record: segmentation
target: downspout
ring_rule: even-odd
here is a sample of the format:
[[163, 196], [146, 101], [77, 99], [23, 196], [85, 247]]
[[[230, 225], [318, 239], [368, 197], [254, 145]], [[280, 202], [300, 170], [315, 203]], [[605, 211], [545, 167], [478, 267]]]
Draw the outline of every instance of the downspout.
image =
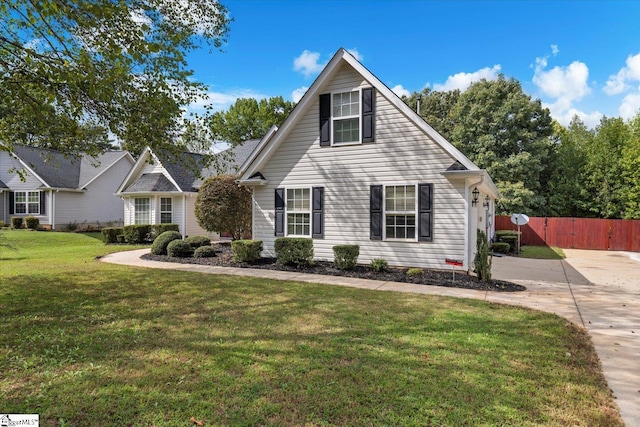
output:
[[471, 271], [470, 256], [472, 249], [470, 246], [470, 225], [471, 215], [469, 202], [469, 190], [472, 186], [476, 187], [484, 182], [484, 174], [482, 174], [479, 181], [466, 185], [465, 192], [465, 199], [467, 202], [466, 204], [467, 218], [465, 222], [465, 248], [464, 263], [467, 268], [468, 273]]
[[59, 190], [54, 191], [50, 191], [49, 210], [51, 229], [54, 230], [56, 229], [55, 218], [55, 208], [54, 210], [55, 202], [54, 204], [55, 195]]
[[183, 233], [183, 238], [187, 237], [186, 232], [187, 234], [187, 195], [183, 193], [183, 202], [182, 207], [183, 213], [182, 213]]

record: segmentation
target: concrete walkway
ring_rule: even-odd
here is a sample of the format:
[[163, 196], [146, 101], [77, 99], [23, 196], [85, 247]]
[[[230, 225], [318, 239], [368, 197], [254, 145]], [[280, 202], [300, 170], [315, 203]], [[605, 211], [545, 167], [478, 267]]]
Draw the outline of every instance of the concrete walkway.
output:
[[113, 253], [100, 259], [105, 262], [143, 267], [160, 268], [214, 274], [227, 274], [355, 287], [377, 290], [405, 292], [479, 299], [487, 301], [528, 307], [557, 314], [585, 328], [590, 334], [597, 353], [601, 361], [607, 382], [617, 400], [623, 418], [627, 426], [640, 426], [640, 258], [637, 254], [601, 251], [565, 250], [567, 260], [535, 260], [512, 257], [494, 258], [492, 270], [494, 278], [521, 284], [527, 287], [527, 291], [514, 293], [501, 293], [348, 278], [257, 269], [246, 269], [146, 261], [139, 258], [149, 249]]

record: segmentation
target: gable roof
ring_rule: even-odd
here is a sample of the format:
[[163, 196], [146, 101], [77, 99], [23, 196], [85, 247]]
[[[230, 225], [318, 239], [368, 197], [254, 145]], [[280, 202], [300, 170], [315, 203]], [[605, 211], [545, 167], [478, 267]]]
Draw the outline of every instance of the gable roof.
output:
[[9, 188], [1, 179], [0, 181], [0, 188]]
[[347, 63], [366, 80], [383, 96], [419, 128], [423, 130], [432, 140], [450, 154], [454, 160], [467, 170], [479, 171], [480, 169], [469, 159], [436, 131], [420, 116], [400, 99], [396, 94], [344, 49], [340, 48], [332, 58], [281, 126], [270, 131], [260, 142], [250, 157], [243, 165], [240, 171], [241, 177], [240, 182], [244, 182], [260, 170], [273, 154], [288, 134], [311, 106], [316, 99], [326, 82], [330, 81], [339, 70], [341, 64]]
[[27, 170], [42, 182], [44, 187], [63, 189], [83, 189], [92, 181], [107, 170], [123, 157], [129, 157], [131, 162], [134, 161], [127, 151], [108, 151], [95, 157], [87, 155], [68, 155], [56, 150], [15, 144], [13, 148], [15, 157], [20, 161]]

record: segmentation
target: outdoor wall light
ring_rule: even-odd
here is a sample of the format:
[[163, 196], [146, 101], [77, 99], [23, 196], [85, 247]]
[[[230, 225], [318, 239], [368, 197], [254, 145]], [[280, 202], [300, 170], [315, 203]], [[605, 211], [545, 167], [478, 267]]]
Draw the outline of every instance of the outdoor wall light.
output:
[[489, 208], [490, 203], [490, 199], [488, 195], [487, 195], [484, 200], [483, 206], [486, 208]]
[[480, 192], [479, 191], [476, 186], [472, 192], [472, 197], [473, 195], [472, 202], [472, 206], [476, 206]]

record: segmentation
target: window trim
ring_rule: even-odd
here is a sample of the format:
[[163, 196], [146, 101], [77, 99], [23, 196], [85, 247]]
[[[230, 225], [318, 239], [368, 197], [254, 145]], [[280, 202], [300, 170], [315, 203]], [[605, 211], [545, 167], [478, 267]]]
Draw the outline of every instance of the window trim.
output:
[[[363, 121], [362, 114], [362, 87], [356, 87], [358, 88], [336, 90], [330, 92], [330, 136], [331, 146], [338, 146], [359, 145], [363, 144], [363, 134], [362, 125]], [[358, 109], [358, 114], [356, 115], [334, 117], [334, 95], [349, 93], [352, 93], [357, 91]], [[335, 125], [336, 121], [352, 119], [357, 117], [358, 121], [358, 140], [354, 141], [336, 142], [335, 139], [336, 126]]]
[[[21, 215], [28, 216], [32, 215], [41, 216], [41, 190], [19, 190], [13, 192], [13, 211], [15, 215]], [[37, 202], [33, 202], [29, 200], [29, 197], [34, 194], [38, 195], [37, 196]], [[37, 206], [37, 212], [31, 212], [29, 208], [32, 204]], [[20, 202], [17, 200], [19, 194], [24, 194], [24, 202]], [[23, 204], [24, 208], [24, 212], [18, 212], [18, 206]]]
[[[294, 187], [284, 187], [284, 237], [299, 237], [312, 238], [313, 228], [313, 191], [312, 187]], [[309, 198], [309, 206], [308, 210], [290, 210], [289, 205], [288, 194], [289, 190], [307, 190]], [[288, 226], [289, 224], [289, 214], [304, 214], [308, 215], [309, 221], [309, 234], [290, 234]]]
[[[159, 199], [159, 223], [161, 224], [168, 223], [172, 223], [173, 221], [173, 205], [174, 205], [173, 201], [173, 197], [160, 196]], [[170, 202], [170, 209], [169, 211], [163, 210], [163, 199], [168, 199]], [[162, 218], [163, 214], [169, 214], [170, 216], [170, 221], [168, 222], [163, 222]]]
[[[133, 202], [133, 225], [151, 224], [151, 202], [150, 197], [134, 197]], [[147, 210], [147, 222], [138, 222], [138, 208], [136, 204], [137, 200], [146, 200]]]
[[[399, 242], [418, 242], [419, 232], [419, 216], [418, 207], [419, 187], [418, 183], [391, 183], [387, 184], [383, 184], [382, 205], [382, 241]], [[414, 204], [412, 211], [407, 210], [405, 211], [387, 211], [387, 189], [390, 187], [410, 187], [414, 186]], [[402, 215], [409, 216], [409, 212], [412, 212], [414, 217], [414, 227], [415, 229], [413, 238], [403, 238], [387, 237], [387, 215], [391, 215], [398, 216]]]

